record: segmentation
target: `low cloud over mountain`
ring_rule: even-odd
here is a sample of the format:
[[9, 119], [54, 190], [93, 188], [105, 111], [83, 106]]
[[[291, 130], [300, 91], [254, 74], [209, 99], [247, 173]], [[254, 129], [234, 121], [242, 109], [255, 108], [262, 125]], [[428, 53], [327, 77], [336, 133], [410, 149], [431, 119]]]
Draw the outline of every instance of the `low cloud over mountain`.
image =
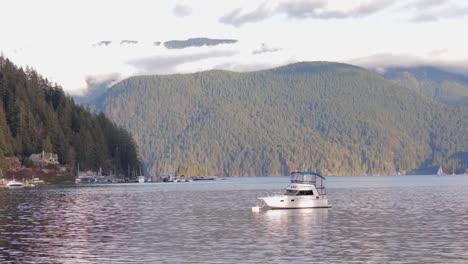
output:
[[136, 68], [138, 72], [146, 74], [160, 74], [173, 73], [178, 66], [183, 64], [196, 62], [207, 59], [225, 57], [229, 57], [234, 55], [237, 53], [234, 51], [214, 51], [212, 52], [207, 52], [191, 54], [187, 54], [174, 56], [159, 56], [147, 57], [138, 59], [130, 60], [127, 64], [132, 66]]
[[446, 70], [446, 71], [468, 75], [468, 61], [466, 60], [450, 61], [437, 58], [436, 54], [444, 53], [444, 50], [434, 50], [424, 57], [406, 54], [402, 54], [384, 53], [376, 54], [366, 57], [358, 58], [346, 61], [348, 63], [356, 65], [381, 72], [384, 72], [386, 68], [403, 67], [408, 67], [431, 66]]
[[100, 96], [106, 92], [108, 88], [109, 88], [116, 83], [122, 79], [121, 75], [118, 73], [107, 74], [94, 76], [86, 76], [86, 88], [82, 94], [83, 95], [78, 95], [74, 96], [75, 101], [79, 103], [86, 103]]

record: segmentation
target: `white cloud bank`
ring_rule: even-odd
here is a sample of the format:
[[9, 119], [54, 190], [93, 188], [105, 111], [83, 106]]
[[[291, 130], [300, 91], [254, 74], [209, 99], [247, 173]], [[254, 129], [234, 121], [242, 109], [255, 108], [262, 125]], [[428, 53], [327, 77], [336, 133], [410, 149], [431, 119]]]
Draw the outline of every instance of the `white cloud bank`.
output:
[[[124, 0], [118, 1], [108, 0], [94, 1], [18, 0], [2, 3], [2, 10], [9, 10], [0, 16], [0, 24], [5, 25], [0, 36], [0, 52], [17, 64], [24, 66], [29, 65], [50, 80], [59, 83], [70, 94], [84, 94], [87, 88], [93, 90], [108, 86], [123, 78], [139, 74], [154, 74], [185, 73], [213, 69], [248, 71], [268, 68], [299, 61], [329, 61], [346, 62], [367, 67], [409, 66], [430, 64], [452, 70], [466, 72], [468, 57], [466, 50], [468, 39], [461, 26], [468, 24], [468, 3], [462, 0], [363, 0], [353, 1], [331, 0], [214, 1], [198, 0], [184, 2], [141, 0], [137, 2]], [[229, 39], [239, 41], [231, 44], [191, 46], [181, 49], [167, 49], [163, 43], [172, 40], [184, 40], [204, 37], [211, 39]]]

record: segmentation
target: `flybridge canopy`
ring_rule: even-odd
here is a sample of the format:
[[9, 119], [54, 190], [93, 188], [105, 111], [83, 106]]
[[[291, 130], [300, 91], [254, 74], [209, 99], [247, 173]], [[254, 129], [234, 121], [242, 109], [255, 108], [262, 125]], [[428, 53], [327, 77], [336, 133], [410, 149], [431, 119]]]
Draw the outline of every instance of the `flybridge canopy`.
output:
[[318, 190], [320, 194], [325, 194], [324, 189], [325, 189], [324, 182], [325, 178], [321, 175], [319, 173], [313, 172], [309, 172], [293, 171], [295, 172], [291, 172], [291, 183], [308, 184], [316, 185], [315, 186], [317, 190]]
[[318, 177], [322, 179], [322, 180], [326, 180], [323, 176], [318, 173], [314, 172], [308, 172], [294, 171], [292, 172], [291, 173], [291, 181], [295, 180], [300, 181], [311, 181], [311, 180], [315, 181], [316, 177]]

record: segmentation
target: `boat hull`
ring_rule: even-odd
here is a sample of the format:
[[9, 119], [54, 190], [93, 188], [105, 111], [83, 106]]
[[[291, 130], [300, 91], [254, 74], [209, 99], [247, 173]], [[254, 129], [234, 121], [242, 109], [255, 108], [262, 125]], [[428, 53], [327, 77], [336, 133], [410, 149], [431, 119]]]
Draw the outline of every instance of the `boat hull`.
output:
[[272, 209], [294, 209], [315, 208], [328, 208], [332, 206], [328, 202], [328, 198], [321, 197], [317, 198], [317, 196], [273, 196], [271, 197], [264, 197], [258, 198], [264, 201], [267, 206]]
[[24, 187], [24, 184], [22, 182], [16, 181], [12, 180], [14, 181], [9, 181], [6, 185], [7, 187], [12, 188], [20, 188]]

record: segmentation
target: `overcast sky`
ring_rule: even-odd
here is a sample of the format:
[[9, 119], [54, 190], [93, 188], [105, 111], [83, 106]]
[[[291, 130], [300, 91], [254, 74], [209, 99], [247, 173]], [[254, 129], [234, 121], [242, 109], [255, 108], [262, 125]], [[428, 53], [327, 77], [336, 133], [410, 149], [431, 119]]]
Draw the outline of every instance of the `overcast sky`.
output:
[[[331, 61], [351, 63], [367, 67], [410, 66], [428, 64], [468, 72], [468, 2], [464, 0], [335, 0], [260, 1], [248, 0], [226, 1], [182, 1], [144, 0], [122, 1], [82, 0], [78, 1], [46, 0], [36, 1], [14, 0], [1, 2], [0, 31], [0, 52], [15, 63], [22, 66], [29, 65], [36, 69], [39, 73], [62, 86], [68, 92], [75, 95], [88, 87], [111, 84], [125, 77], [144, 74], [186, 73], [216, 68], [238, 71], [248, 71], [273, 67], [299, 61]], [[219, 42], [206, 45], [182, 48], [170, 48], [165, 42], [173, 40], [186, 40], [190, 38], [208, 38], [218, 40], [229, 39], [230, 43]]]

